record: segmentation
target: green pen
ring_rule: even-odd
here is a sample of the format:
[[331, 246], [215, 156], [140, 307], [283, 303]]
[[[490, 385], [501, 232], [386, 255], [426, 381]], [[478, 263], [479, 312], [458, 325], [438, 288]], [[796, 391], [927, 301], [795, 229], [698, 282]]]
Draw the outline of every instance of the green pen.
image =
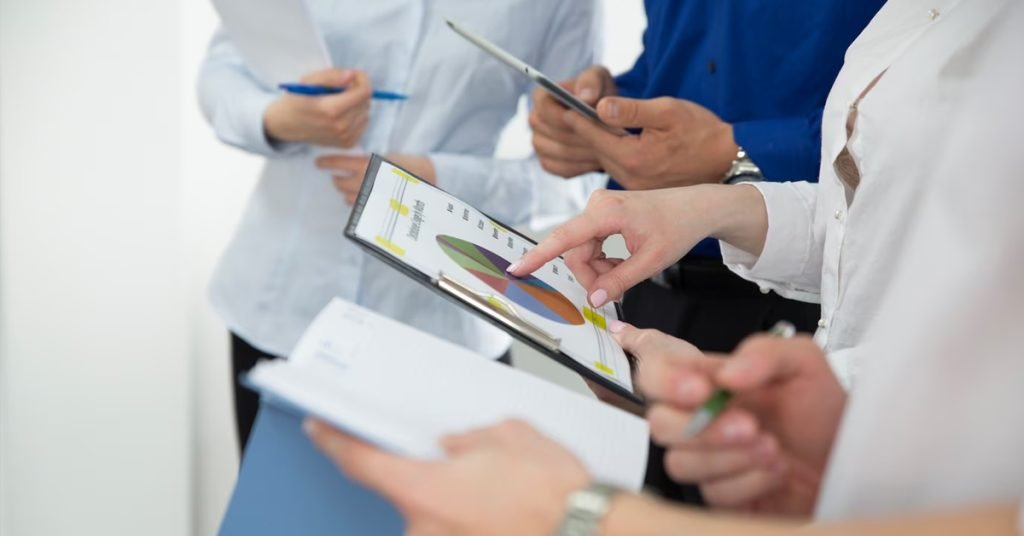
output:
[[[692, 439], [704, 431], [725, 408], [733, 395], [729, 390], [718, 388], [713, 393], [709, 399], [701, 406], [687, 425], [684, 433], [685, 439]], [[768, 336], [791, 339], [796, 333], [796, 328], [792, 323], [785, 321], [778, 321], [768, 332]]]

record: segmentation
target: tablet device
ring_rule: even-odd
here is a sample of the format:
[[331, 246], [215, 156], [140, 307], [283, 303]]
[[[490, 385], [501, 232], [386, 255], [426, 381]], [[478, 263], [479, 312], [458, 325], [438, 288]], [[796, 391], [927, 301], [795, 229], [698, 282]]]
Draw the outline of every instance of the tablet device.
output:
[[378, 155], [373, 155], [345, 231], [346, 236], [375, 256], [422, 284], [475, 313], [494, 325], [593, 382], [632, 402], [644, 403], [634, 390], [631, 361], [608, 331], [609, 322], [623, 318], [617, 303], [611, 303], [595, 309], [588, 304], [586, 290], [574, 277], [561, 258], [554, 259], [529, 277], [518, 278], [507, 273], [507, 268], [537, 243]]
[[450, 20], [445, 20], [449, 27], [457, 33], [484, 51], [532, 80], [552, 95], [565, 106], [583, 115], [614, 135], [625, 136], [630, 134], [623, 129], [611, 126], [602, 121], [595, 109], [553, 81], [538, 70], [484, 38], [459, 26]]

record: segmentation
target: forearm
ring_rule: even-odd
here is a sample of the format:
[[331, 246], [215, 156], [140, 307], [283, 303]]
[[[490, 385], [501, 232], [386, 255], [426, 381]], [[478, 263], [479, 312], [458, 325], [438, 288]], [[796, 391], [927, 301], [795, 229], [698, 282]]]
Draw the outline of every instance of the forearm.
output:
[[721, 536], [740, 534], [744, 536], [774, 536], [796, 532], [802, 525], [797, 523], [735, 516], [710, 514], [706, 511], [671, 504], [651, 497], [628, 494], [622, 494], [613, 501], [611, 508], [601, 527], [600, 536], [680, 536], [688, 534], [699, 534], [703, 536]]
[[784, 535], [813, 536], [859, 536], [863, 534], [882, 536], [923, 536], [937, 534], [952, 536], [973, 536], [978, 534], [1011, 536], [1017, 534], [1018, 509], [1010, 504], [984, 506], [962, 511], [878, 520], [865, 520], [823, 524], [723, 514], [718, 515], [666, 503], [650, 497], [624, 494], [613, 501], [612, 506], [601, 527], [600, 536], [678, 536], [688, 534], [700, 534], [704, 536], [724, 536], [738, 534], [746, 536], [771, 536]]

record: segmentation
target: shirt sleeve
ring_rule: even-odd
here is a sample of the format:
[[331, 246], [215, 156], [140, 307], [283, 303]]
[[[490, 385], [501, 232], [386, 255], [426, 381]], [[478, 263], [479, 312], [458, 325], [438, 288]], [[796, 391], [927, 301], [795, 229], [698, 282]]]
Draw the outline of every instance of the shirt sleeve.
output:
[[[606, 181], [603, 175], [591, 174], [568, 180], [553, 176], [543, 171], [538, 161], [532, 157], [520, 160], [505, 160], [483, 157], [442, 153], [428, 154], [434, 164], [439, 187], [509, 225], [528, 225], [535, 228], [541, 228], [564, 219], [581, 211], [590, 193]], [[594, 63], [599, 41], [598, 21], [600, 16], [595, 3], [589, 0], [572, 0], [559, 3], [554, 19], [542, 48], [538, 69], [556, 80], [572, 77]]]
[[723, 261], [731, 270], [741, 277], [757, 284], [764, 290], [773, 290], [785, 297], [802, 301], [820, 303], [820, 285], [822, 274], [822, 255], [824, 244], [824, 232], [815, 228], [815, 216], [817, 197], [817, 185], [805, 182], [785, 183], [763, 183], [748, 183], [758, 189], [764, 198], [768, 219], [768, 229], [764, 246], [760, 256], [753, 255], [722, 241], [721, 245]]
[[277, 97], [276, 93], [262, 86], [247, 69], [237, 49], [222, 30], [218, 30], [212, 39], [198, 77], [198, 99], [204, 116], [213, 128], [218, 138], [225, 143], [246, 151], [270, 157], [292, 154], [303, 150], [304, 146], [300, 144], [272, 144], [266, 137], [263, 126], [263, 116], [268, 105]]
[[820, 163], [820, 149], [822, 109], [818, 109], [807, 117], [790, 117], [762, 120], [737, 122], [733, 124], [734, 138], [737, 144], [742, 147], [761, 170], [766, 180], [778, 182], [787, 181], [806, 181], [817, 182]]

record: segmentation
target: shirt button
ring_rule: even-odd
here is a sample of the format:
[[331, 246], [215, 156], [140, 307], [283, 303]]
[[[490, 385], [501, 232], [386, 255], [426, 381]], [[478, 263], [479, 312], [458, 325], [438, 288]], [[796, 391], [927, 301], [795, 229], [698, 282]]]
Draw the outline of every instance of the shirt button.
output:
[[840, 220], [842, 214], [841, 210], [836, 210], [834, 213], [834, 219], [838, 221]]
[[929, 10], [928, 15], [929, 19], [933, 21], [937, 19], [940, 15], [940, 11], [935, 8], [933, 8]]
[[761, 286], [760, 288], [759, 286], [759, 291], [763, 294], [767, 294], [771, 291], [770, 290], [769, 288], [765, 286]]
[[817, 327], [820, 328], [824, 329], [826, 326], [826, 322], [824, 318], [820, 318], [817, 323]]
[[715, 61], [711, 59], [708, 63], [707, 67], [710, 74], [715, 74], [717, 70], [717, 65]]

